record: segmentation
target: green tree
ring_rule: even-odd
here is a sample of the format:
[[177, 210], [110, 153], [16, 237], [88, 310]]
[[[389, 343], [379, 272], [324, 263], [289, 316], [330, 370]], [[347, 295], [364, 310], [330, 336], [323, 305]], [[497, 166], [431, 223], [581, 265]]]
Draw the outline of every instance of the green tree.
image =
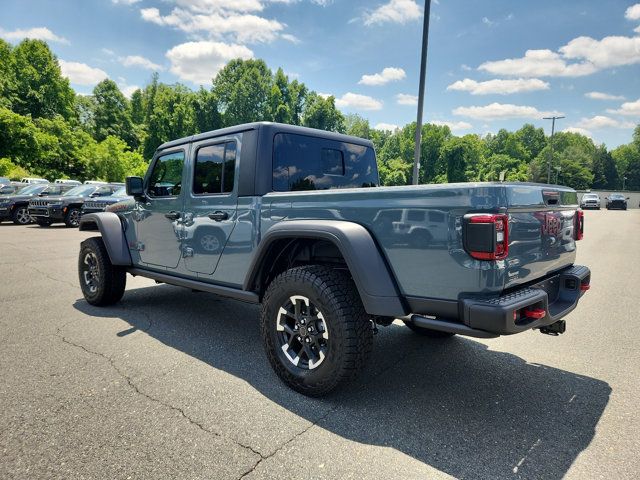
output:
[[379, 172], [381, 184], [385, 186], [391, 186], [406, 185], [411, 183], [412, 165], [399, 158], [394, 158], [379, 166]]
[[312, 91], [307, 97], [302, 122], [304, 126], [328, 131], [332, 131], [341, 133], [345, 133], [345, 124], [344, 117], [340, 111], [335, 107], [335, 98], [332, 96], [324, 98]]
[[15, 96], [12, 103], [12, 108], [14, 112], [24, 115], [30, 115], [34, 118], [41, 117], [52, 117], [59, 115], [68, 120], [73, 119], [75, 115], [74, 104], [75, 95], [69, 84], [69, 80], [63, 77], [57, 60], [45, 42], [38, 40], [32, 40], [26, 39], [14, 48], [12, 53], [15, 65]]
[[91, 178], [101, 179], [105, 181], [118, 182], [124, 181], [126, 176], [143, 174], [146, 170], [147, 164], [140, 153], [136, 152], [132, 152], [126, 142], [121, 139], [114, 136], [109, 136], [103, 141], [86, 149], [89, 160], [87, 168], [88, 174]]
[[528, 165], [524, 162], [504, 154], [494, 154], [489, 157], [482, 160], [479, 169], [478, 180], [483, 181], [499, 181], [501, 173], [505, 172], [504, 181], [528, 181], [529, 177], [529, 170]]
[[446, 180], [449, 182], [463, 182], [477, 179], [477, 173], [482, 156], [482, 140], [476, 135], [469, 134], [462, 137], [453, 137], [447, 140], [441, 148], [440, 153], [441, 161], [446, 167]]
[[358, 137], [366, 139], [370, 139], [372, 134], [372, 130], [368, 120], [357, 114], [349, 114], [344, 117], [345, 119], [345, 132], [349, 135]]
[[218, 129], [222, 127], [222, 119], [218, 109], [218, 103], [214, 93], [206, 90], [201, 86], [200, 89], [195, 93], [194, 100], [195, 117], [196, 131], [201, 133]]
[[137, 89], [132, 93], [129, 105], [129, 114], [132, 122], [136, 125], [140, 125], [144, 123], [145, 117], [145, 113], [143, 97], [143, 93], [141, 89]]
[[105, 79], [96, 85], [93, 92], [96, 105], [94, 117], [95, 126], [94, 137], [98, 142], [105, 140], [108, 136], [116, 136], [125, 140], [127, 144], [134, 148], [138, 145], [138, 140], [135, 135], [132, 122], [129, 113], [129, 107], [128, 102], [120, 90], [115, 82], [109, 79]]
[[96, 129], [95, 122], [96, 102], [94, 96], [84, 95], [76, 95], [75, 104], [76, 115], [79, 121], [80, 126], [87, 132], [93, 135]]
[[223, 117], [224, 124], [228, 126], [245, 123], [265, 120], [269, 118], [269, 96], [271, 92], [272, 74], [263, 60], [245, 60], [237, 59], [231, 61], [218, 73], [213, 82], [213, 91], [218, 101], [218, 105]]
[[547, 144], [547, 140], [543, 128], [536, 128], [530, 124], [526, 124], [513, 134], [514, 135], [519, 144], [522, 145], [526, 153], [526, 161], [529, 162], [536, 158], [542, 150]]
[[12, 48], [10, 44], [1, 39], [0, 40], [0, 107], [11, 108], [15, 99], [16, 84], [15, 73], [15, 64], [12, 52]]

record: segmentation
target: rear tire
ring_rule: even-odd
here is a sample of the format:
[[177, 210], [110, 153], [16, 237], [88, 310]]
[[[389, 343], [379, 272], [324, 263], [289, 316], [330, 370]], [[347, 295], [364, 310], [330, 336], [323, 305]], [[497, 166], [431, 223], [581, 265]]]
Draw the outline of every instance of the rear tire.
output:
[[264, 345], [271, 366], [283, 382], [293, 389], [305, 395], [317, 397], [327, 394], [359, 373], [365, 365], [372, 347], [373, 331], [370, 320], [363, 306], [358, 292], [348, 272], [323, 266], [302, 266], [285, 271], [273, 280], [265, 293], [261, 314], [261, 332]]
[[433, 338], [438, 338], [440, 339], [454, 337], [455, 333], [446, 332], [429, 329], [415, 325], [412, 321], [404, 321], [405, 325], [414, 332], [422, 336]]
[[82, 242], [78, 262], [79, 279], [82, 292], [87, 302], [95, 306], [107, 306], [118, 302], [123, 296], [126, 285], [126, 272], [123, 267], [112, 265], [105, 246], [102, 237], [92, 237]]

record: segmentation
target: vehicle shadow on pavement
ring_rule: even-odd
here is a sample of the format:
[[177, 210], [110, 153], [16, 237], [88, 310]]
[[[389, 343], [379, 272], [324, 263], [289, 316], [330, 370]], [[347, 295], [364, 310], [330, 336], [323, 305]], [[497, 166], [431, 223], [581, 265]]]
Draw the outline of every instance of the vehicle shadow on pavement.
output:
[[[367, 371], [352, 384], [323, 399], [308, 399], [292, 391], [279, 381], [271, 369], [261, 346], [257, 307], [203, 293], [193, 294], [183, 289], [167, 286], [127, 290], [121, 304], [108, 308], [96, 308], [79, 299], [74, 307], [90, 316], [120, 318], [132, 326], [117, 335], [123, 339], [135, 330], [142, 331], [166, 345], [246, 381], [261, 394], [292, 412], [335, 434], [359, 443], [392, 448], [457, 478], [562, 478], [578, 456], [589, 444], [595, 433], [595, 428], [609, 400], [611, 389], [606, 382], [543, 365], [530, 364], [515, 355], [489, 350], [483, 343], [460, 337], [444, 340], [432, 340], [419, 337], [403, 326], [381, 327]], [[319, 418], [318, 409], [327, 412]]]

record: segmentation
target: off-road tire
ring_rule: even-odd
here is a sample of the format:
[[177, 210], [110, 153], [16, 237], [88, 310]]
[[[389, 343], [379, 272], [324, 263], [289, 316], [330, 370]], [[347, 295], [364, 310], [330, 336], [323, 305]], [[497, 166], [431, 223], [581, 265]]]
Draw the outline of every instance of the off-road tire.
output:
[[[357, 289], [348, 272], [324, 266], [311, 265], [290, 269], [277, 276], [269, 285], [263, 299], [260, 322], [262, 339], [271, 366], [285, 384], [304, 395], [316, 397], [325, 395], [354, 377], [362, 370], [372, 349], [373, 335], [372, 325], [360, 299]], [[293, 296], [302, 295], [315, 305], [322, 314], [326, 323], [328, 334], [326, 356], [315, 369], [303, 368], [293, 364], [283, 353], [282, 345], [278, 337], [277, 325], [280, 308]]]
[[[82, 242], [79, 256], [78, 265], [79, 280], [83, 295], [88, 303], [95, 306], [106, 306], [114, 304], [120, 300], [124, 294], [126, 283], [126, 272], [123, 267], [112, 265], [105, 246], [102, 237], [91, 237]], [[91, 285], [88, 284], [87, 275], [89, 265], [87, 262], [89, 256], [91, 264], [95, 261], [96, 268], [95, 271], [95, 283]]]
[[422, 336], [433, 338], [439, 338], [441, 339], [453, 337], [456, 334], [454, 333], [439, 331], [422, 327], [416, 325], [410, 321], [404, 321], [405, 325], [414, 332]]
[[19, 225], [27, 225], [32, 223], [32, 219], [28, 214], [28, 208], [25, 204], [25, 206], [20, 206], [16, 207], [12, 214], [12, 220], [14, 224]]
[[81, 209], [74, 207], [69, 208], [64, 220], [65, 225], [70, 228], [78, 228], [80, 221]]

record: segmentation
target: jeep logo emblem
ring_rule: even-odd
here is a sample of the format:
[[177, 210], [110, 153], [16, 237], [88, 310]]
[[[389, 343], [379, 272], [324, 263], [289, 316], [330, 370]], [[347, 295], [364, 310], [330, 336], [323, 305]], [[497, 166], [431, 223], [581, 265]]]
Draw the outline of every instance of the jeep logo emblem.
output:
[[544, 214], [544, 222], [542, 226], [542, 234], [550, 236], [556, 236], [560, 233], [561, 229], [562, 222], [558, 217], [553, 214]]

